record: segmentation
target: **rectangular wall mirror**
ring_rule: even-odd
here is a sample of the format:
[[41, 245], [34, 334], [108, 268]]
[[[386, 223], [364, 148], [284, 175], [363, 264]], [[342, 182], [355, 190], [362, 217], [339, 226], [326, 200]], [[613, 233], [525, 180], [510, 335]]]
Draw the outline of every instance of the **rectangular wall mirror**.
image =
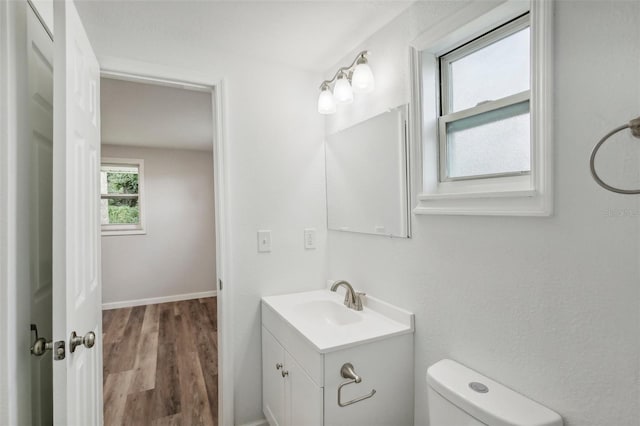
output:
[[408, 157], [408, 105], [403, 105], [326, 137], [326, 165], [328, 229], [333, 230], [406, 238], [410, 237], [409, 222]]

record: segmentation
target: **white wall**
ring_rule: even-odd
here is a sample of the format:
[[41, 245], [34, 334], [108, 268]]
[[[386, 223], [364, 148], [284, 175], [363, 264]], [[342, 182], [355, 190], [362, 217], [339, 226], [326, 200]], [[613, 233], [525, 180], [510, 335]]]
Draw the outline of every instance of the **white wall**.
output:
[[[443, 358], [452, 358], [558, 411], [569, 426], [637, 425], [639, 417], [640, 302], [638, 198], [611, 194], [596, 186], [588, 172], [589, 151], [602, 134], [640, 114], [640, 2], [605, 1], [559, 1], [555, 6], [555, 215], [549, 218], [442, 216], [413, 216], [413, 239], [404, 240], [329, 231], [328, 240], [329, 279], [348, 279], [358, 288], [416, 313], [415, 357], [416, 425], [427, 425], [426, 367]], [[465, 4], [418, 3], [344, 58], [345, 64], [360, 50], [369, 48], [378, 90], [367, 98], [361, 98], [327, 121], [327, 131], [353, 123], [409, 100], [408, 44], [422, 32]], [[612, 182], [638, 187], [638, 143], [625, 133], [603, 151], [598, 165]]]
[[134, 158], [144, 160], [145, 235], [102, 236], [102, 270], [103, 304], [187, 294], [216, 290], [213, 160], [212, 151], [127, 147], [102, 144], [102, 157]]

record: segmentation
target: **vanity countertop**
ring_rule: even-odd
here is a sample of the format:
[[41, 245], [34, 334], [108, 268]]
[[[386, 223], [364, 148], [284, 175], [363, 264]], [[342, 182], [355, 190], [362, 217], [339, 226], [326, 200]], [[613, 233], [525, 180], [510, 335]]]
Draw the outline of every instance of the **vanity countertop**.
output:
[[268, 309], [281, 318], [313, 345], [316, 350], [321, 353], [326, 353], [398, 335], [413, 333], [414, 329], [414, 314], [370, 296], [363, 297], [363, 311], [356, 311], [343, 305], [344, 293], [338, 293], [327, 290], [312, 291], [275, 296], [262, 297], [263, 310]]

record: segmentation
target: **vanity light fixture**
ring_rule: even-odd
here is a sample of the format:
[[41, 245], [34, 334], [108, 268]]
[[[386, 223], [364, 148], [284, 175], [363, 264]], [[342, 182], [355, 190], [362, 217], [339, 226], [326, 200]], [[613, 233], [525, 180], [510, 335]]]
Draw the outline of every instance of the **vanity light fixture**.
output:
[[[336, 104], [345, 104], [353, 102], [354, 93], [359, 94], [371, 93], [375, 87], [375, 80], [367, 59], [368, 51], [362, 51], [357, 56], [350, 66], [345, 67], [341, 67], [330, 80], [325, 80], [320, 87], [321, 92], [318, 101], [318, 112], [321, 114], [332, 114], [336, 112]], [[331, 84], [335, 82], [332, 93], [331, 89]]]

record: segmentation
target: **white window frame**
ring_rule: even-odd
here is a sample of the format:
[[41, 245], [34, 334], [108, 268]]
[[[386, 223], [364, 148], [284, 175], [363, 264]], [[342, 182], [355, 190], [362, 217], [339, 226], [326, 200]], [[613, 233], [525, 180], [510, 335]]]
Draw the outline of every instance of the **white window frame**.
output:
[[[553, 1], [530, 1], [510, 0], [496, 7], [484, 2], [474, 2], [426, 32], [413, 42], [410, 51], [412, 78], [412, 115], [413, 167], [414, 187], [418, 189], [414, 210], [414, 214], [510, 215], [521, 216], [551, 216], [553, 203], [552, 182], [552, 104], [553, 100], [552, 85], [552, 19]], [[529, 93], [531, 125], [531, 169], [529, 173], [478, 177], [470, 179], [442, 179], [440, 163], [444, 164], [439, 134], [440, 123], [439, 57], [520, 16], [529, 13], [531, 49], [531, 84]], [[478, 105], [478, 111], [494, 109], [496, 105], [487, 104]], [[513, 100], [523, 101], [525, 94], [515, 94]]]
[[[137, 235], [146, 234], [145, 221], [145, 209], [144, 164], [144, 159], [119, 158], [103, 157], [101, 161], [101, 170], [104, 165], [121, 166], [134, 166], [138, 168], [138, 192], [137, 196], [138, 200], [139, 216], [140, 221], [139, 224], [101, 224], [102, 236]], [[106, 198], [101, 191], [101, 199]]]

